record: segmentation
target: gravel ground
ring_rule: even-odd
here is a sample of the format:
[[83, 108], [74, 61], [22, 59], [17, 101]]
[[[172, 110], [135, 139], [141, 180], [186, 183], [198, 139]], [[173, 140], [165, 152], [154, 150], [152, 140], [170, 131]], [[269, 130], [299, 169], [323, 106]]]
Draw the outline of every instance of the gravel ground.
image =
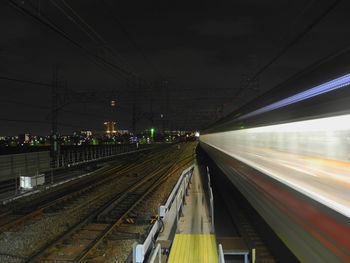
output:
[[[127, 176], [123, 176], [114, 182], [94, 190], [87, 195], [80, 196], [73, 201], [75, 202], [68, 202], [61, 207], [55, 212], [45, 213], [26, 222], [26, 224], [18, 227], [16, 227], [16, 231], [7, 231], [0, 234], [0, 262], [4, 262], [10, 258], [6, 256], [4, 258], [1, 254], [13, 255], [27, 258], [31, 256], [34, 252], [39, 250], [47, 243], [66, 231], [70, 227], [79, 222], [81, 218], [86, 216], [93, 212], [103, 202], [102, 198], [107, 200], [117, 192], [121, 192], [130, 184], [130, 180], [136, 180]], [[9, 262], [13, 262], [13, 258], [8, 261]]]
[[[170, 193], [175, 185], [183, 170], [188, 167], [184, 167], [173, 175], [168, 178], [161, 186], [157, 188], [147, 200], [147, 201], [137, 208], [137, 214], [150, 219], [151, 216], [158, 214], [158, 207], [165, 203]], [[106, 253], [98, 254], [104, 262], [111, 263], [122, 263], [126, 261], [132, 251], [132, 246], [134, 242], [142, 243], [143, 239], [141, 240], [132, 239], [128, 240], [124, 240], [122, 241], [105, 243], [105, 247], [101, 251], [109, 251], [110, 253]], [[123, 230], [127, 232], [138, 233], [146, 237], [150, 225], [129, 225], [123, 224]]]
[[[38, 251], [49, 242], [66, 231], [72, 226], [91, 213], [118, 192], [122, 192], [131, 184], [136, 182], [138, 178], [137, 171], [133, 171], [131, 175], [124, 175], [110, 183], [97, 188], [87, 194], [77, 197], [72, 201], [64, 203], [56, 210], [52, 209], [43, 214], [28, 221], [26, 221], [24, 225], [16, 227], [16, 229], [11, 231], [7, 231], [0, 234], [0, 262], [23, 262], [28, 258]], [[176, 174], [168, 178], [166, 182], [156, 189], [148, 200], [138, 207], [138, 213], [149, 216], [157, 214], [158, 206], [164, 203], [171, 191], [181, 173], [179, 170]], [[139, 242], [143, 240], [130, 239], [120, 241], [106, 242], [107, 246], [100, 256], [104, 257], [107, 262], [124, 262], [131, 252], [132, 245], [135, 241]], [[127, 225], [123, 227], [127, 232], [146, 234], [149, 225]], [[195, 144], [188, 144], [188, 149], [193, 148]], [[143, 173], [145, 169], [140, 168]]]

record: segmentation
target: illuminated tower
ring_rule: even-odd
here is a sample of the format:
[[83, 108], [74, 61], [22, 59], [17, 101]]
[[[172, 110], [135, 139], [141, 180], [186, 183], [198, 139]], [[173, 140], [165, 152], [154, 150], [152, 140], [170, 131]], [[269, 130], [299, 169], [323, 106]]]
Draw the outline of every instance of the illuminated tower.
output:
[[106, 127], [106, 133], [109, 134], [114, 134], [116, 133], [115, 126], [116, 122], [108, 121], [106, 122], [104, 122], [104, 124]]

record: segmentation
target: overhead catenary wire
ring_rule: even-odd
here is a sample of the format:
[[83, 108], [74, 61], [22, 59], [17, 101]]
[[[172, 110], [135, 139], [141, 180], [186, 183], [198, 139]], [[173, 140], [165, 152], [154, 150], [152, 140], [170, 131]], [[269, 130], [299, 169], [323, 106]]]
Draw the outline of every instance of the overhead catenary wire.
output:
[[[34, 108], [45, 110], [51, 110], [53, 109], [49, 106], [42, 106], [40, 105], [23, 102], [15, 101], [14, 100], [0, 99], [0, 103], [6, 103], [11, 104], [24, 106]], [[86, 116], [90, 118], [92, 117], [94, 118], [98, 118], [100, 119], [101, 117], [109, 119], [111, 117], [107, 116], [109, 117], [100, 114], [88, 112], [83, 112], [70, 110], [60, 109], [60, 112], [70, 114], [82, 116]]]
[[[20, 79], [7, 76], [1, 76], [0, 74], [0, 80], [9, 81], [19, 82], [24, 84], [33, 85], [37, 85], [41, 87], [51, 87], [54, 85], [46, 82], [35, 81], [24, 79]], [[133, 103], [134, 101], [133, 97], [132, 100], [130, 97], [130, 101], [126, 99], [123, 100], [125, 104], [126, 101], [129, 104]], [[17, 103], [17, 102], [9, 100], [0, 99], [0, 101], [4, 102], [13, 103]], [[29, 106], [38, 107], [38, 105], [30, 104], [26, 105]], [[136, 103], [141, 104], [142, 104], [143, 101], [139, 101]], [[100, 94], [104, 93], [102, 92], [104, 91], [99, 91]], [[106, 91], [107, 93], [110, 91]], [[84, 93], [84, 91], [81, 92]]]
[[[36, 12], [32, 12], [29, 8], [25, 8], [15, 0], [8, 0], [11, 6], [18, 10], [22, 14], [30, 17], [40, 24], [45, 26], [68, 41], [83, 52], [83, 54], [95, 64], [106, 71], [110, 74], [119, 79], [126, 80], [130, 83], [134, 81], [133, 79], [137, 79], [138, 81], [145, 80], [136, 74], [110, 61], [109, 61], [95, 53], [85, 47], [80, 43], [76, 41], [64, 30], [53, 21], [44, 13], [42, 8], [40, 9], [40, 13]], [[152, 88], [152, 83], [146, 81], [143, 83]], [[31, 1], [27, 1], [31, 6], [31, 8], [35, 9], [31, 3]]]
[[96, 61], [104, 66], [108, 66], [116, 74], [123, 77], [124, 79], [128, 79], [131, 74], [132, 73], [128, 71], [115, 64], [105, 60], [105, 59], [97, 55], [93, 52], [87, 49], [78, 42], [71, 38], [67, 33], [54, 23], [45, 16], [42, 11], [40, 17], [34, 14], [25, 8], [24, 8], [15, 1], [13, 0], [7, 0], [10, 4], [13, 7], [21, 13], [26, 15], [32, 18], [39, 23], [47, 27], [51, 30], [59, 35], [68, 41], [83, 52], [87, 57], [96, 59]]
[[[45, 124], [51, 125], [51, 121], [40, 120], [26, 119], [16, 119], [4, 118], [0, 117], [0, 122], [11, 122], [24, 123], [28, 123]], [[58, 122], [58, 125], [66, 127], [82, 129], [87, 127], [84, 125], [79, 126], [79, 125], [68, 124], [60, 122]], [[92, 128], [93, 128], [96, 130], [102, 130], [102, 128], [100, 127], [91, 127], [89, 124], [89, 129]]]
[[149, 64], [153, 69], [155, 73], [163, 79], [163, 75], [152, 61], [146, 56], [145, 52], [141, 46], [137, 43], [131, 34], [126, 28], [122, 22], [116, 17], [115, 12], [112, 12], [113, 7], [108, 3], [104, 0], [100, 0], [99, 2], [101, 6], [103, 6], [106, 13], [108, 13], [111, 18], [114, 22], [120, 29], [121, 31], [129, 41], [139, 52], [147, 64]]
[[[27, 107], [40, 109], [47, 110], [51, 110], [53, 109], [49, 106], [44, 106], [36, 104], [26, 103], [28, 102], [21, 102], [17, 100], [5, 99], [0, 99], [0, 103], [5, 103], [24, 106]], [[106, 119], [110, 119], [110, 116], [105, 116], [100, 114], [85, 112], [81, 112], [74, 110], [75, 111], [71, 110], [60, 109], [60, 112], [65, 113], [76, 115], [91, 117], [100, 119], [102, 117]], [[52, 87], [52, 84], [41, 82], [28, 80], [11, 78], [11, 77], [0, 76], [0, 79], [11, 81], [20, 82], [25, 84], [34, 85], [40, 85], [46, 87]], [[44, 122], [38, 121], [29, 121], [29, 123], [42, 123]], [[126, 110], [119, 107], [118, 106], [118, 111], [122, 110]], [[4, 122], [4, 120], [11, 121], [10, 119], [2, 119]], [[28, 121], [24, 121], [25, 123]], [[64, 125], [62, 126], [66, 126], [68, 125]], [[103, 91], [100, 92], [103, 93]], [[17, 120], [12, 120], [15, 121]]]
[[[70, 37], [67, 33], [45, 16], [46, 15], [41, 12], [39, 17], [28, 10], [24, 8], [13, 0], [8, 0], [10, 6], [14, 8], [24, 15], [33, 18], [37, 22], [44, 25], [71, 43], [76, 47], [82, 50], [84, 55], [94, 62], [98, 66], [108, 70], [111, 74], [119, 79], [125, 80], [129, 78], [130, 73], [122, 68], [114, 64], [108, 62], [99, 56], [88, 50]], [[9, 77], [4, 77], [3, 75], [2, 80], [8, 80], [20, 82], [28, 84], [32, 84], [51, 87], [54, 85], [50, 84], [42, 83], [39, 82], [13, 78]], [[76, 126], [68, 125], [60, 123], [57, 124], [68, 127], [78, 127]], [[47, 123], [40, 121], [29, 121], [32, 123]], [[4, 119], [3, 117], [2, 121], [11, 121], [11, 119]], [[24, 123], [28, 123], [28, 121], [23, 121]], [[15, 122], [20, 120], [12, 120]], [[47, 21], [44, 20], [45, 17]]]
[[[335, 0], [318, 16], [298, 34], [270, 60], [249, 78], [251, 82], [255, 80], [273, 64], [281, 57], [286, 53], [296, 44], [308, 33], [324, 18], [333, 10], [334, 10], [341, 1], [342, 0]], [[218, 113], [222, 111], [226, 106], [230, 104], [234, 101], [240, 96], [244, 89], [249, 86], [249, 82], [241, 87], [240, 87], [234, 95], [230, 97], [230, 99], [225, 103], [219, 106], [216, 110], [212, 119], [217, 119]], [[226, 117], [231, 115], [229, 113]]]
[[301, 39], [308, 33], [325, 17], [339, 4], [341, 0], [336, 0], [323, 12], [311, 23], [301, 32], [294, 38], [283, 48], [267, 63], [259, 70], [252, 76], [252, 80], [253, 80], [262, 73], [268, 68], [277, 60], [282, 56]]
[[[62, 7], [54, 0], [50, 0], [51, 3], [65, 16], [73, 23], [83, 32], [96, 44], [100, 47], [106, 49], [109, 53], [117, 58], [122, 61], [123, 64], [129, 68], [128, 71], [132, 71], [130, 66], [122, 57], [119, 53], [110, 47], [105, 39], [90, 25], [78, 14], [78, 12], [73, 9], [66, 1], [62, 0], [61, 1], [64, 5], [75, 17], [75, 19], [72, 15], [68, 14], [66, 10]], [[77, 22], [80, 21], [81, 23]]]
[[[159, 71], [154, 64], [148, 58], [145, 54], [143, 50], [136, 42], [131, 35], [126, 29], [124, 25], [122, 24], [120, 20], [117, 19], [115, 15], [111, 12], [110, 11], [111, 6], [109, 6], [110, 8], [106, 8], [106, 9], [111, 16], [112, 20], [117, 23], [121, 30], [131, 43], [133, 43], [136, 48], [141, 54], [141, 55], [150, 66], [155, 70], [156, 74], [163, 78]], [[91, 26], [69, 5], [67, 3], [65, 0], [61, 0], [79, 19], [82, 23], [86, 25], [100, 40], [104, 46], [103, 47], [107, 49], [111, 54], [117, 57], [123, 61], [128, 67], [132, 66], [124, 60], [121, 55], [108, 45], [107, 41]], [[144, 81], [146, 85], [152, 89], [153, 84], [148, 80], [141, 76], [140, 74], [132, 73], [133, 75], [139, 79], [139, 81]], [[102, 1], [99, 3], [104, 2], [105, 5], [109, 5], [105, 3], [107, 2]], [[50, 0], [53, 1], [55, 0]]]
[[[103, 37], [91, 26], [71, 7], [65, 0], [61, 0], [61, 1], [76, 17], [96, 36], [99, 40], [105, 44], [107, 44], [107, 43]], [[53, 1], [55, 0], [50, 0]]]
[[[44, 25], [71, 43], [76, 47], [82, 50], [84, 55], [101, 68], [105, 70], [107, 69], [109, 73], [113, 73], [112, 75], [120, 79], [130, 81], [131, 77], [137, 78], [141, 80], [141, 78], [135, 74], [122, 68], [110, 62], [99, 56], [87, 49], [78, 42], [73, 39], [62, 29], [48, 17], [40, 9], [40, 16], [38, 16], [27, 9], [23, 7], [14, 0], [8, 0], [11, 6], [13, 7], [21, 13], [32, 18], [39, 23]], [[152, 85], [148, 83], [150, 87]]]
[[50, 0], [51, 3], [59, 10], [71, 21], [85, 33], [90, 39], [96, 43], [97, 43], [96, 39], [91, 33], [86, 30], [85, 29], [85, 28], [80, 25], [82, 24], [77, 23], [77, 21], [64, 10], [63, 9], [60, 5], [57, 4], [54, 0]]
[[3, 80], [18, 82], [28, 84], [41, 86], [48, 87], [53, 87], [51, 86], [53, 85], [48, 83], [35, 81], [22, 79], [14, 78], [6, 76], [0, 76], [0, 79]]
[[9, 81], [20, 82], [30, 84], [37, 84], [41, 87], [44, 87], [52, 85], [52, 82], [49, 80], [44, 80], [35, 78], [32, 76], [30, 77], [27, 75], [20, 74], [24, 72], [21, 72], [17, 70], [16, 72], [10, 71], [8, 66], [4, 63], [5, 64], [0, 65], [0, 80], [7, 81], [5, 80]]

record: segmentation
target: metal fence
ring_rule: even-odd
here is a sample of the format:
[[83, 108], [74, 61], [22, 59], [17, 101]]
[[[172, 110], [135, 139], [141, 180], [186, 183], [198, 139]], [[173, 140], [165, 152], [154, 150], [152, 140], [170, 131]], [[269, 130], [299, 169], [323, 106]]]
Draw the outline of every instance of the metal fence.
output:
[[0, 156], [0, 180], [5, 180], [13, 178], [24, 175], [34, 175], [40, 172], [46, 172], [50, 170], [50, 155], [49, 151], [44, 151], [42, 152], [36, 152], [16, 154], [4, 155]]
[[[194, 168], [194, 165], [192, 165], [183, 171], [176, 184], [169, 196], [165, 205], [159, 206], [158, 213], [159, 216], [157, 221], [153, 225], [148, 234], [146, 238], [142, 244], [137, 244], [136, 241], [133, 245], [133, 263], [140, 263], [145, 262], [145, 257], [151, 249], [155, 247], [155, 239], [161, 229], [161, 225], [160, 220], [165, 220], [169, 216], [169, 212], [171, 209], [175, 209], [176, 219], [174, 223], [177, 229], [178, 222], [179, 218], [179, 214], [182, 209], [191, 179]], [[151, 252], [151, 261], [149, 262], [154, 262], [157, 256], [153, 254], [158, 254], [158, 260], [160, 260], [161, 248], [160, 246], [157, 246], [155, 251]]]
[[44, 151], [25, 153], [4, 155], [0, 155], [0, 200], [12, 195], [16, 196], [22, 192], [24, 185], [29, 186], [29, 189], [34, 189], [40, 184], [50, 185], [68, 180], [73, 177], [82, 176], [93, 171], [99, 166], [94, 165], [99, 162], [104, 162], [113, 157], [138, 151], [145, 150], [155, 146], [151, 144], [122, 144], [118, 145], [105, 145], [81, 147], [62, 147], [56, 160], [51, 160], [49, 151]]
[[93, 146], [75, 147], [61, 148], [56, 160], [52, 160], [51, 166], [55, 168], [64, 167], [68, 167], [74, 165], [78, 165], [82, 163], [99, 160], [120, 154], [139, 150], [144, 149], [152, 145], [146, 144], [118, 144], [116, 145], [107, 145]]

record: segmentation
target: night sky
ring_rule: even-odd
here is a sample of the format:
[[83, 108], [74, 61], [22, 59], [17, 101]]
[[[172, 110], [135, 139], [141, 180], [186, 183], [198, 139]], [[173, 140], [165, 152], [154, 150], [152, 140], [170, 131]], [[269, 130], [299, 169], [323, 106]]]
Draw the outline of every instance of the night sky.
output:
[[[202, 129], [220, 117], [241, 106], [316, 61], [348, 46], [350, 41], [349, 27], [350, 23], [350, 1], [341, 1], [303, 37], [260, 75], [256, 83], [232, 98], [242, 86], [244, 76], [251, 76], [265, 65], [329, 7], [334, 1], [265, 0], [211, 1], [205, 4], [200, 1], [125, 1], [100, 0], [2, 0], [0, 4], [0, 84], [1, 88], [0, 103], [0, 136], [29, 132], [38, 135], [50, 134], [52, 84], [56, 76], [62, 109], [58, 112], [59, 131], [64, 134], [83, 129], [96, 131], [104, 129], [103, 122], [110, 119], [117, 122], [117, 129], [132, 129], [132, 108], [135, 107], [136, 127], [139, 131], [150, 128], [153, 124], [156, 128], [194, 130]], [[230, 101], [220, 114], [216, 114], [217, 108]], [[116, 101], [116, 107], [109, 106], [111, 99]]]

